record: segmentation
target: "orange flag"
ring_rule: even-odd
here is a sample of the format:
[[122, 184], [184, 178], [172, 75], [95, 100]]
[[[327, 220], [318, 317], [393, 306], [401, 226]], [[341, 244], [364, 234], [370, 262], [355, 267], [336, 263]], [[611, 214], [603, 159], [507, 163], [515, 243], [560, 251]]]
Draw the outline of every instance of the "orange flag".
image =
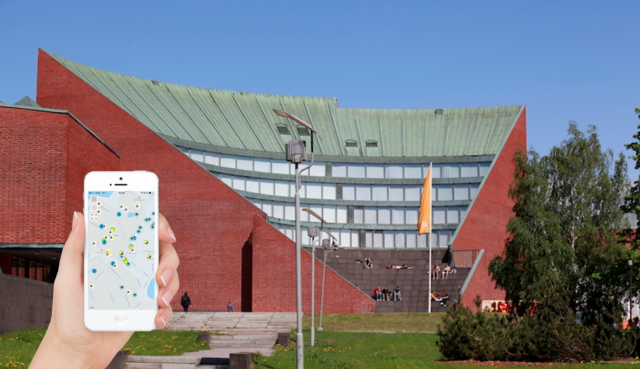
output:
[[431, 223], [432, 204], [431, 200], [432, 178], [432, 165], [431, 163], [424, 183], [421, 201], [418, 223], [417, 225], [418, 229], [418, 234], [427, 233], [431, 233], [431, 229], [432, 227]]

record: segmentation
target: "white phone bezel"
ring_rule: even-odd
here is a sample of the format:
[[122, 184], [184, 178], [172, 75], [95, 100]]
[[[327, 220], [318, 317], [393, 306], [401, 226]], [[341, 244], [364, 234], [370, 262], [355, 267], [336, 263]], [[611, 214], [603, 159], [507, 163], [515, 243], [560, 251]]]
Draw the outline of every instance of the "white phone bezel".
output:
[[[83, 193], [84, 205], [84, 218], [85, 230], [89, 228], [89, 212], [88, 191], [115, 191], [119, 190], [130, 191], [153, 191], [155, 195], [155, 223], [159, 224], [158, 178], [154, 173], [145, 171], [116, 171], [112, 172], [90, 172], [85, 176]], [[83, 282], [84, 298], [84, 324], [89, 330], [96, 331], [149, 331], [157, 328], [154, 321], [158, 310], [158, 284], [155, 285], [155, 308], [141, 311], [133, 310], [88, 310], [88, 287]], [[154, 271], [158, 271], [159, 248], [158, 227], [155, 227], [155, 241], [154, 249], [156, 257], [154, 259]], [[83, 257], [84, 263], [84, 282], [88, 281], [87, 246], [88, 242], [86, 232]], [[128, 318], [125, 326], [116, 325], [115, 319], [117, 314], [123, 314]], [[115, 186], [116, 183], [126, 183], [128, 186]], [[122, 182], [118, 179], [122, 177]]]

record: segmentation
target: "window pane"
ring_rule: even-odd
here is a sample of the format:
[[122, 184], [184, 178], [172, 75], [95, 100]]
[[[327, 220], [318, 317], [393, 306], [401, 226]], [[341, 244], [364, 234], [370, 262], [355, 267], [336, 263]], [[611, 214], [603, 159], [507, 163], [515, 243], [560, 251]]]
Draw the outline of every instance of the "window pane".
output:
[[255, 158], [254, 161], [254, 171], [263, 172], [271, 172], [271, 161], [268, 159], [259, 158]]
[[479, 184], [471, 184], [470, 187], [470, 195], [471, 199], [473, 199], [477, 196], [479, 187]]
[[237, 169], [252, 171], [253, 171], [253, 162], [252, 158], [239, 156], [237, 158]]
[[368, 185], [356, 185], [356, 200], [361, 201], [371, 201], [371, 187]]
[[219, 154], [215, 153], [213, 153], [205, 152], [205, 163], [218, 166], [220, 165], [220, 159]]
[[376, 247], [381, 248], [384, 246], [383, 233], [381, 232], [374, 232], [373, 235], [373, 247]]
[[[340, 233], [340, 240], [339, 242], [340, 246], [345, 247], [351, 247], [351, 234], [350, 230], [341, 230]], [[338, 236], [337, 233], [336, 236]]]
[[[441, 164], [433, 164], [432, 167], [433, 175], [432, 173], [432, 178], [441, 178]], [[425, 165], [424, 174], [425, 179], [429, 166], [427, 165]]]
[[443, 170], [442, 177], [445, 178], [451, 178], [460, 177], [460, 165], [456, 163], [457, 164], [443, 164]]
[[[305, 245], [309, 245], [311, 244], [311, 240], [308, 235], [308, 228], [306, 227], [301, 227], [301, 244]], [[295, 232], [295, 229], [294, 230]]]
[[271, 180], [262, 179], [261, 181], [260, 188], [260, 192], [261, 194], [270, 195], [274, 195], [274, 182], [275, 181]]
[[354, 210], [354, 223], [357, 224], [363, 224], [364, 222], [364, 208], [362, 207], [355, 207]]
[[332, 176], [335, 177], [346, 177], [347, 168], [347, 164], [345, 163], [333, 163], [332, 166]]
[[421, 197], [420, 190], [420, 186], [406, 186], [405, 189], [405, 201], [420, 201], [420, 195]]
[[231, 187], [232, 187], [232, 177], [231, 175], [221, 174], [220, 176], [220, 180], [224, 183]]
[[442, 184], [438, 186], [438, 201], [449, 201], [453, 200], [453, 185], [447, 184]]
[[205, 161], [204, 160], [204, 152], [200, 150], [191, 149], [191, 153], [190, 156], [193, 160], [201, 162]]
[[391, 224], [391, 208], [389, 207], [382, 207], [378, 208], [378, 224]]
[[365, 176], [365, 164], [363, 164], [349, 163], [348, 170], [348, 177], [353, 178], [364, 178]]
[[384, 178], [384, 165], [382, 164], [367, 164], [367, 170], [366, 177], [369, 178]]
[[381, 185], [373, 185], [372, 188], [372, 200], [375, 201], [386, 201], [388, 200], [388, 196], [387, 192], [388, 190], [387, 186]]
[[275, 195], [278, 196], [283, 196], [288, 197], [289, 195], [289, 182], [283, 181], [275, 181]]
[[281, 219], [285, 218], [284, 217], [284, 203], [280, 202], [274, 202], [273, 209], [273, 217]]
[[406, 247], [409, 248], [416, 248], [417, 246], [417, 232], [409, 231], [406, 234]]
[[459, 208], [457, 207], [448, 207], [447, 210], [447, 223], [450, 224], [455, 224], [459, 223], [460, 218], [459, 217]]
[[387, 164], [386, 169], [386, 178], [403, 178], [403, 168], [402, 164]]
[[251, 199], [251, 201], [254, 205], [260, 209], [262, 209], [262, 201], [258, 199]]
[[322, 198], [325, 199], [335, 200], [336, 198], [336, 192], [337, 184], [325, 183], [323, 185], [323, 193]]
[[418, 222], [419, 208], [415, 207], [407, 207], [406, 210], [406, 224], [417, 224]]
[[404, 200], [404, 196], [403, 194], [404, 190], [403, 186], [399, 185], [390, 185], [389, 188], [389, 201], [402, 201]]
[[246, 191], [255, 193], [259, 193], [259, 179], [251, 178], [247, 178], [246, 185]]
[[351, 243], [352, 247], [359, 247], [360, 243], [360, 236], [358, 231], [351, 231]]
[[376, 224], [377, 220], [377, 211], [376, 207], [365, 207], [365, 224]]
[[235, 168], [235, 156], [222, 154], [221, 157], [221, 166], [224, 167], [231, 168]]
[[293, 228], [291, 227], [287, 227], [285, 230], [285, 235], [292, 240], [295, 241], [295, 233]]
[[245, 177], [241, 177], [235, 176], [233, 178], [233, 187], [234, 189], [244, 191], [245, 189]]
[[318, 183], [307, 183], [307, 191], [306, 189], [307, 194], [307, 198], [321, 199], [322, 197], [322, 184]]
[[[320, 205], [310, 205], [309, 208], [314, 212], [322, 217], [322, 206]], [[312, 222], [320, 222], [320, 220], [315, 217], [310, 215], [309, 217], [309, 221]]]
[[373, 232], [369, 231], [368, 230], [365, 234], [365, 247], [373, 247]]
[[336, 221], [336, 207], [334, 206], [328, 206], [324, 205], [322, 216], [325, 221], [329, 223], [335, 223]]
[[462, 163], [461, 166], [461, 177], [477, 177], [478, 175], [478, 163]]
[[431, 200], [433, 201], [437, 201], [437, 185], [432, 185]]
[[396, 244], [395, 244], [397, 248], [404, 248], [406, 247], [405, 240], [405, 234], [403, 231], [400, 231], [396, 232]]
[[404, 208], [398, 207], [400, 208], [392, 208], [392, 223], [395, 224], [405, 224], [404, 221]]
[[445, 230], [441, 230], [438, 235], [438, 246], [441, 247], [446, 247], [448, 246], [449, 238], [449, 231]]
[[267, 215], [268, 216], [272, 216], [273, 213], [272, 210], [273, 207], [272, 202], [267, 201], [263, 201], [262, 209]]
[[285, 203], [285, 219], [287, 220], [291, 220], [295, 221], [295, 205], [291, 203]]
[[461, 220], [465, 217], [468, 209], [468, 206], [462, 206], [460, 207], [461, 211]]
[[177, 148], [186, 155], [189, 156], [189, 149], [181, 146], [176, 146], [176, 148]]
[[393, 231], [385, 231], [383, 232], [384, 238], [384, 247], [387, 248], [391, 248], [395, 247], [395, 232]]
[[326, 175], [326, 164], [322, 162], [316, 162], [309, 170], [309, 175], [314, 176], [318, 176], [325, 177]]
[[445, 224], [446, 222], [446, 208], [444, 207], [434, 207], [432, 208], [433, 214], [433, 224]]
[[355, 200], [355, 185], [350, 185], [344, 184], [343, 187], [343, 200]]
[[281, 174], [290, 174], [290, 168], [291, 166], [289, 162], [281, 160], [272, 160], [272, 173]]
[[484, 163], [480, 163], [480, 176], [486, 176], [489, 170], [491, 163], [489, 162], [482, 162]]
[[405, 164], [404, 173], [404, 178], [423, 178], [422, 174], [422, 170], [423, 168], [422, 164]]
[[468, 185], [464, 184], [458, 184], [454, 185], [454, 199], [457, 200], [469, 200], [469, 192]]
[[337, 214], [336, 223], [339, 224], [346, 224], [347, 222], [347, 207], [345, 206], [337, 206]]

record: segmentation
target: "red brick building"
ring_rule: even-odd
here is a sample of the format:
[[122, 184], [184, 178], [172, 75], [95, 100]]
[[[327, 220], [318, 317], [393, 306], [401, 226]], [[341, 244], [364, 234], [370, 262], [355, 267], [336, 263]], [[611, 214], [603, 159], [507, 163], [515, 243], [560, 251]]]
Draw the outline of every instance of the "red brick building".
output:
[[[337, 99], [257, 94], [206, 89], [135, 78], [91, 68], [40, 50], [38, 68], [37, 102], [42, 108], [27, 109], [0, 105], [1, 139], [12, 146], [11, 152], [1, 149], [3, 169], [32, 189], [18, 196], [5, 196], [12, 183], [0, 181], [0, 205], [28, 202], [28, 194], [37, 192], [48, 220], [40, 223], [21, 210], [7, 229], [0, 230], [0, 248], [9, 245], [62, 245], [68, 232], [72, 212], [81, 208], [82, 176], [92, 170], [146, 170], [155, 172], [160, 180], [160, 211], [166, 216], [176, 234], [180, 265], [181, 292], [188, 291], [196, 310], [223, 310], [229, 300], [244, 311], [295, 311], [295, 288], [291, 168], [284, 160], [284, 144], [291, 139], [309, 140], [309, 131], [273, 114], [271, 109], [282, 109], [309, 122], [322, 137], [316, 143], [316, 162], [302, 183], [303, 206], [321, 214], [337, 241], [357, 259], [364, 252], [380, 250], [403, 250], [409, 259], [427, 246], [426, 237], [415, 234], [415, 222], [421, 187], [429, 163], [434, 163], [434, 230], [431, 246], [445, 254], [446, 260], [468, 270], [464, 288], [475, 292], [462, 295], [468, 305], [477, 292], [486, 300], [503, 298], [504, 293], [494, 288], [487, 271], [488, 260], [503, 250], [512, 204], [506, 195], [512, 179], [514, 150], [526, 148], [525, 106], [487, 108], [392, 110], [339, 108]], [[328, 268], [324, 310], [328, 313], [372, 312], [377, 308], [364, 286], [357, 287], [343, 276]], [[303, 251], [304, 311], [309, 312], [311, 256]], [[31, 160], [33, 147], [52, 148], [46, 162]], [[303, 213], [303, 244], [309, 244], [307, 229], [316, 220]], [[6, 206], [0, 206], [0, 220], [15, 218]], [[32, 126], [29, 132], [53, 130], [52, 135], [17, 134]], [[21, 119], [27, 123], [16, 128], [15, 111], [25, 112]], [[316, 259], [316, 281], [321, 281], [322, 263]], [[49, 182], [35, 182], [34, 173], [43, 173]], [[481, 258], [461, 260], [465, 250]], [[320, 284], [316, 288], [316, 312], [320, 303]], [[62, 191], [66, 196], [52, 200], [50, 194]], [[9, 256], [0, 256], [3, 273]], [[388, 282], [372, 275], [371, 283]], [[52, 231], [42, 232], [43, 225]]]

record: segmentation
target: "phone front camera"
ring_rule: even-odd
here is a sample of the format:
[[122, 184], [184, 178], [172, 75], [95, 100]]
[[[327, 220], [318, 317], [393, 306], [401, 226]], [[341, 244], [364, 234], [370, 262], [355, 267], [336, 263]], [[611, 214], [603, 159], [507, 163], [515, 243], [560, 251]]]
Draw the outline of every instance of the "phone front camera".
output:
[[118, 179], [123, 180], [123, 178], [121, 177]]

